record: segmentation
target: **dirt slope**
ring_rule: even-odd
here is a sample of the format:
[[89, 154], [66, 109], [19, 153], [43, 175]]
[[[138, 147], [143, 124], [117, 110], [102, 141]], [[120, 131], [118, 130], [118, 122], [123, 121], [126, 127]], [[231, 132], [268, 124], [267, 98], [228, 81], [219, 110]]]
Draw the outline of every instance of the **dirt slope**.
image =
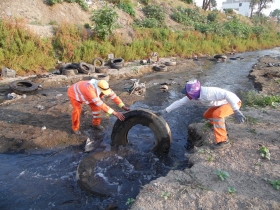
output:
[[52, 6], [46, 5], [43, 0], [2, 0], [0, 3], [1, 12], [0, 14], [0, 18], [24, 18], [28, 24], [39, 25], [47, 25], [51, 23], [51, 22], [56, 23], [67, 22], [77, 24], [84, 24], [89, 22], [90, 12], [86, 12], [82, 10], [78, 4], [74, 3], [70, 4], [68, 3], [56, 4]]

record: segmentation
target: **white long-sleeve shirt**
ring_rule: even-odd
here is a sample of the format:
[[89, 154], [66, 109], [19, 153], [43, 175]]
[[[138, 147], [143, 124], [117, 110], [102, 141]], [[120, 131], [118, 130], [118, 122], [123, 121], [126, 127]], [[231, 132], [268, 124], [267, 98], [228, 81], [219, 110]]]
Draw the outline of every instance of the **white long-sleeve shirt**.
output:
[[186, 96], [174, 102], [165, 109], [168, 113], [174, 110], [183, 105], [187, 104], [191, 101], [191, 102], [200, 103], [204, 105], [211, 106], [220, 106], [229, 103], [234, 111], [239, 109], [238, 102], [242, 101], [239, 99], [237, 95], [231, 92], [220, 88], [214, 87], [205, 87], [201, 86], [200, 95], [198, 99], [196, 100], [191, 100], [187, 97], [188, 96]]

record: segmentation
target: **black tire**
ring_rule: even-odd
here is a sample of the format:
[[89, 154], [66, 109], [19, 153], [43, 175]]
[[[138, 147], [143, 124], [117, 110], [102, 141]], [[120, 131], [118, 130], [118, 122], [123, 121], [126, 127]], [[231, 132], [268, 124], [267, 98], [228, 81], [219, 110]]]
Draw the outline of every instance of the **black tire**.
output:
[[111, 68], [115, 69], [119, 69], [123, 67], [124, 63], [124, 59], [120, 58], [115, 58], [117, 59], [112, 59], [111, 62], [111, 66], [110, 64]]
[[95, 67], [102, 66], [104, 66], [104, 60], [102, 58], [98, 57], [96, 59], [95, 57], [92, 63]]
[[77, 169], [76, 176], [76, 180], [79, 186], [84, 190], [95, 195], [100, 196], [111, 196], [117, 193], [117, 186], [108, 184], [105, 180], [96, 175], [95, 170], [96, 164], [104, 158], [109, 157], [115, 155], [115, 153], [113, 152], [105, 152], [101, 152], [93, 153], [84, 158], [79, 164]]
[[166, 122], [163, 118], [158, 116], [149, 110], [143, 109], [137, 109], [124, 113], [125, 119], [124, 121], [117, 120], [114, 125], [111, 136], [111, 145], [113, 146], [126, 145], [128, 142], [127, 136], [129, 131], [134, 125], [139, 124], [149, 127], [153, 131], [155, 138], [155, 144], [151, 151], [158, 155], [162, 155], [168, 153], [171, 145], [172, 140], [170, 128]]
[[79, 65], [78, 63], [66, 63], [66, 64], [62, 66], [59, 68], [60, 74], [63, 74], [64, 70], [73, 69], [78, 69]]
[[102, 73], [107, 74], [109, 69], [108, 66], [102, 66], [98, 67], [95, 67], [95, 72], [98, 73]]
[[92, 70], [91, 66], [84, 62], [80, 62], [78, 68], [78, 72], [80, 73], [87, 74], [91, 72]]
[[227, 56], [226, 55], [218, 54], [219, 55], [215, 55], [214, 58], [217, 59], [227, 59]]
[[78, 70], [74, 69], [66, 69], [64, 70], [63, 70], [62, 74], [68, 76], [74, 76], [78, 73], [75, 72]]
[[105, 74], [101, 74], [97, 75], [98, 80], [104, 80], [108, 82], [110, 78], [109, 75]]
[[10, 83], [10, 87], [12, 90], [14, 92], [20, 95], [27, 93], [31, 93], [37, 90], [39, 86], [39, 85], [30, 81], [26, 80], [17, 80], [19, 81], [15, 81]]
[[176, 61], [169, 61], [165, 62], [165, 65], [168, 66], [176, 66]]
[[167, 70], [167, 66], [163, 65], [157, 65], [153, 67], [153, 70], [158, 71], [166, 72]]

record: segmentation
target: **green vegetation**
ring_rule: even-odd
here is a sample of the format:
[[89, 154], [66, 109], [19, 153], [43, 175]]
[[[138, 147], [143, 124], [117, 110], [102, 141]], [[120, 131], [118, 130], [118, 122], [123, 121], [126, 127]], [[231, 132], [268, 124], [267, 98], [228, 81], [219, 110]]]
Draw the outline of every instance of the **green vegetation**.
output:
[[219, 169], [213, 173], [217, 175], [218, 175], [219, 179], [223, 181], [227, 179], [229, 177], [229, 173], [225, 171], [223, 171], [220, 169]]
[[126, 203], [126, 205], [131, 205], [135, 200], [136, 199], [130, 198], [129, 197]]
[[91, 19], [95, 24], [94, 28], [93, 26], [93, 31], [95, 31], [97, 35], [97, 37], [103, 40], [104, 40], [109, 37], [110, 34], [111, 36], [113, 29], [117, 28], [116, 27], [116, 21], [118, 17], [118, 16], [115, 10], [111, 8], [106, 5], [105, 7], [99, 10], [94, 11], [93, 15], [91, 18]]
[[23, 75], [27, 73], [36, 73], [42, 70], [47, 69], [53, 66], [55, 62], [54, 51], [52, 47], [51, 40], [45, 39], [41, 39], [33, 34], [25, 30], [25, 26], [22, 21], [16, 20], [7, 22], [7, 21], [0, 20], [0, 63], [8, 68], [17, 70], [17, 74]]
[[134, 17], [135, 17], [135, 12], [131, 3], [127, 2], [129, 3], [125, 2], [121, 2], [118, 4], [118, 8], [122, 9], [123, 11]]
[[234, 187], [230, 186], [229, 188], [228, 186], [228, 191], [230, 194], [234, 194], [236, 191], [236, 189]]
[[161, 196], [166, 200], [170, 197], [169, 193], [165, 192], [162, 192]]
[[275, 190], [279, 190], [280, 188], [280, 180], [268, 180], [271, 185], [272, 185]]
[[274, 108], [279, 106], [280, 100], [280, 95], [268, 96], [270, 95], [261, 95], [251, 91], [250, 92], [242, 93], [242, 101], [243, 105], [253, 107], [262, 107], [269, 106], [274, 107]]
[[[193, 8], [182, 7], [174, 8], [171, 18], [183, 27], [181, 30], [173, 30], [166, 27], [166, 13], [161, 6], [151, 4], [151, 0], [141, 0], [140, 2], [145, 5], [143, 9], [145, 16], [142, 20], [134, 18], [133, 31], [133, 40], [129, 43], [112, 30], [118, 27], [117, 22], [118, 16], [114, 7], [104, 6], [102, 9], [94, 11], [91, 18], [92, 23], [86, 23], [82, 26], [70, 24], [63, 24], [57, 25], [54, 38], [40, 38], [25, 29], [24, 22], [17, 20], [0, 20], [0, 60], [1, 64], [15, 70], [18, 75], [48, 71], [54, 66], [57, 60], [68, 62], [79, 62], [81, 61], [91, 63], [94, 57], [107, 57], [107, 54], [112, 53], [117, 57], [121, 57], [127, 61], [146, 58], [152, 52], [158, 52], [160, 57], [191, 57], [195, 55], [204, 54], [214, 55], [215, 54], [234, 51], [241, 52], [275, 47], [279, 43], [280, 35], [276, 30], [277, 26], [270, 22], [262, 16], [254, 17], [250, 19], [233, 14], [229, 18], [224, 14], [217, 11], [205, 11], [197, 7]], [[256, 97], [249, 94], [246, 105], [250, 106], [264, 106], [268, 105], [277, 107], [280, 101], [280, 96], [262, 96]], [[134, 17], [135, 13], [131, 0], [108, 0], [107, 2], [111, 3], [118, 7]], [[48, 0], [49, 5], [65, 2], [83, 4], [87, 5], [84, 0]], [[50, 24], [55, 25], [55, 21], [51, 21]]]
[[81, 7], [81, 8], [87, 11], [89, 9], [87, 3], [83, 0], [47, 0], [47, 4], [52, 5], [56, 4], [57, 3], [64, 3], [62, 2], [75, 3], [75, 2], [78, 3]]
[[260, 151], [259, 149], [261, 157], [265, 158], [266, 159], [270, 160], [270, 153], [268, 148], [264, 146], [261, 146]]
[[280, 180], [272, 180], [265, 178], [264, 179], [264, 180], [269, 182], [273, 187], [275, 190], [279, 190], [280, 188]]

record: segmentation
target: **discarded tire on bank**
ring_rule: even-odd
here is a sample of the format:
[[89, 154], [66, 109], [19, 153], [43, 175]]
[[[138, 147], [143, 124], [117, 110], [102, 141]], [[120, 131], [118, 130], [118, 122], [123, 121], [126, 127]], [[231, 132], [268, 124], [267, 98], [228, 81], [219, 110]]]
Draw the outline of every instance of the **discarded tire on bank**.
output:
[[100, 67], [95, 67], [95, 71], [96, 73], [100, 73], [107, 74], [109, 69], [108, 66], [98, 66]]
[[98, 57], [96, 59], [95, 57], [92, 63], [95, 67], [102, 66], [104, 66], [104, 60], [102, 58]]
[[218, 54], [213, 57], [216, 59], [227, 59], [227, 56], [226, 55]]
[[111, 68], [115, 69], [119, 69], [123, 67], [124, 63], [124, 59], [120, 58], [115, 58], [117, 59], [112, 59], [111, 62], [111, 66], [110, 64]]
[[111, 151], [109, 152], [102, 152], [104, 151], [97, 153], [93, 153], [83, 159], [78, 166], [76, 174], [76, 180], [79, 186], [84, 190], [95, 195], [100, 196], [109, 196], [114, 194], [118, 192], [117, 191], [118, 186], [116, 185], [108, 184], [104, 178], [99, 176], [95, 172], [95, 168], [99, 161], [101, 161], [105, 158], [115, 155], [115, 153]]
[[91, 72], [92, 70], [91, 66], [84, 62], [80, 62], [78, 66], [78, 72], [80, 73], [87, 74]]
[[62, 73], [66, 70], [73, 69], [78, 69], [79, 65], [78, 63], [65, 63], [67, 64], [63, 65], [59, 68], [60, 74], [64, 74]]
[[158, 155], [167, 154], [171, 145], [172, 140], [171, 133], [170, 129], [167, 123], [163, 118], [158, 116], [149, 110], [143, 109], [132, 110], [124, 113], [125, 119], [124, 121], [117, 120], [114, 125], [111, 136], [111, 145], [113, 146], [126, 145], [128, 142], [127, 136], [130, 129], [135, 125], [140, 124], [150, 128], [154, 134], [155, 140], [154, 148], [151, 148], [151, 151]]
[[169, 61], [165, 62], [165, 65], [168, 66], [176, 66], [177, 62], [176, 64], [176, 61]]
[[79, 72], [75, 69], [66, 69], [64, 70], [63, 70], [62, 74], [68, 76], [74, 76]]
[[30, 81], [26, 80], [17, 80], [19, 81], [15, 81], [10, 83], [10, 87], [12, 90], [14, 92], [21, 95], [21, 94], [30, 93], [31, 93], [37, 90], [39, 86], [39, 85]]
[[156, 65], [154, 66], [153, 67], [154, 72], [155, 71], [159, 71], [166, 72], [167, 70], [167, 66], [165, 65]]
[[99, 80], [104, 80], [108, 82], [110, 79], [109, 75], [100, 73], [96, 73], [92, 75], [94, 76], [94, 77]]

